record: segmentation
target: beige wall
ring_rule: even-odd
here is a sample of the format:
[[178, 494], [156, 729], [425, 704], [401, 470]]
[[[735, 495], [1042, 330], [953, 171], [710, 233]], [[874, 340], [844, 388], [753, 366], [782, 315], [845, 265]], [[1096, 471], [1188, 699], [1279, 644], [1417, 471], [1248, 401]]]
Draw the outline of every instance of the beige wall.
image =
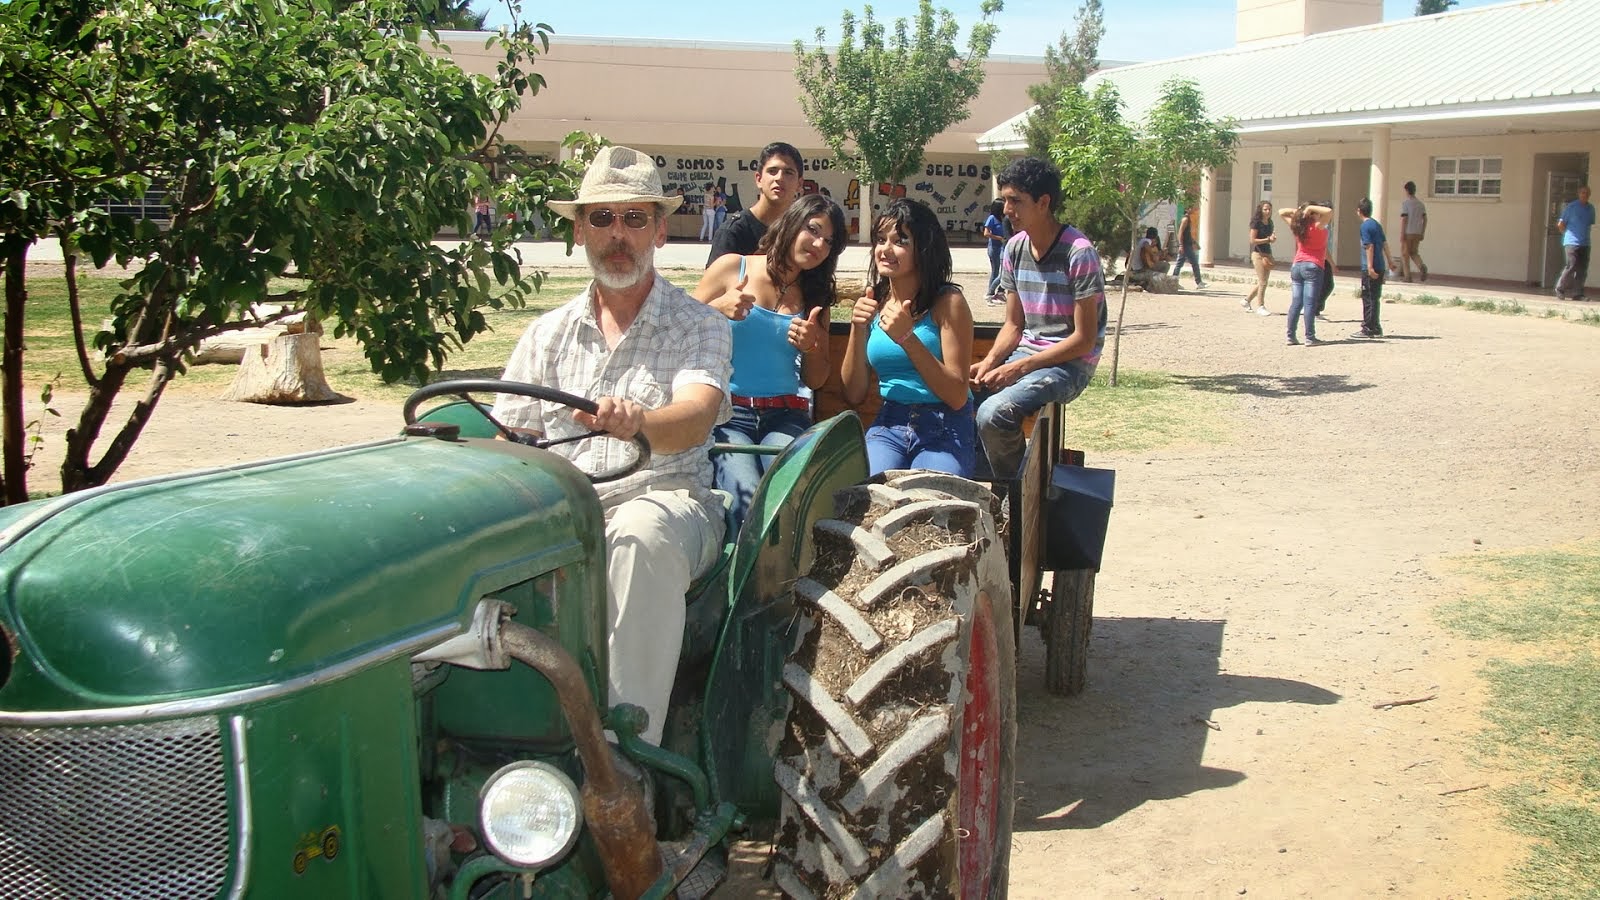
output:
[[1383, 22], [1382, 0], [1238, 0], [1236, 11], [1236, 46], [1244, 47], [1252, 44], [1278, 42], [1313, 34]]
[[[1421, 252], [1431, 270], [1444, 274], [1525, 282], [1537, 243], [1530, 240], [1530, 225], [1544, 202], [1545, 187], [1534, 157], [1540, 154], [1588, 154], [1592, 166], [1600, 157], [1600, 132], [1571, 132], [1550, 134], [1467, 137], [1392, 141], [1388, 176], [1388, 204], [1375, 214], [1392, 238], [1397, 233], [1404, 182], [1416, 181], [1419, 197], [1427, 206], [1428, 230]], [[1241, 149], [1234, 164], [1234, 191], [1230, 208], [1232, 224], [1225, 239], [1229, 257], [1241, 258], [1245, 255], [1250, 211], [1255, 201], [1253, 170], [1257, 161], [1274, 162], [1274, 208], [1290, 206], [1309, 197], [1301, 196], [1300, 172], [1303, 162], [1348, 160], [1354, 163], [1338, 166], [1340, 181], [1334, 192], [1338, 197], [1366, 196], [1365, 161], [1371, 157], [1371, 144], [1364, 141], [1310, 146]], [[1434, 156], [1500, 156], [1502, 160], [1502, 193], [1498, 199], [1433, 197], [1429, 175]], [[1354, 209], [1338, 209], [1339, 220], [1355, 216]]]
[[[753, 202], [753, 169], [758, 151], [769, 142], [786, 141], [800, 149], [811, 189], [826, 189], [856, 219], [861, 192], [853, 174], [835, 170], [831, 152], [806, 121], [798, 100], [793, 47], [723, 43], [655, 42], [633, 39], [563, 38], [559, 34], [533, 68], [546, 79], [546, 88], [525, 102], [503, 133], [507, 141], [554, 156], [562, 138], [576, 130], [597, 132], [610, 140], [654, 155], [669, 190], [682, 186], [692, 199], [708, 180], [739, 191], [743, 206]], [[973, 239], [973, 225], [982, 220], [981, 204], [991, 199], [989, 161], [975, 144], [982, 133], [1030, 105], [1026, 88], [1045, 79], [1043, 61], [1037, 58], [1001, 57], [987, 61], [985, 83], [968, 119], [934, 138], [927, 148], [922, 174], [907, 180], [904, 194], [929, 204], [944, 221], [954, 241]], [[441, 35], [456, 61], [467, 71], [492, 74], [497, 60], [483, 45], [485, 36], [458, 32]], [[672, 236], [693, 237], [699, 232], [698, 204], [692, 203], [669, 223]], [[886, 197], [876, 187], [865, 192], [880, 210]]]
[[[573, 130], [597, 131], [614, 142], [630, 146], [701, 147], [753, 151], [772, 141], [784, 140], [807, 152], [824, 150], [824, 143], [806, 121], [799, 105], [793, 48], [765, 45], [564, 38], [553, 36], [549, 55], [538, 58], [533, 69], [546, 79], [547, 88], [526, 102], [511, 123], [506, 139], [526, 145], [553, 144]], [[977, 155], [977, 137], [1030, 104], [1026, 88], [1045, 79], [1042, 58], [998, 57], [987, 61], [985, 83], [968, 119], [933, 139], [927, 152]], [[446, 32], [442, 37], [463, 69], [487, 74], [493, 72], [497, 57], [483, 48], [483, 35]]]

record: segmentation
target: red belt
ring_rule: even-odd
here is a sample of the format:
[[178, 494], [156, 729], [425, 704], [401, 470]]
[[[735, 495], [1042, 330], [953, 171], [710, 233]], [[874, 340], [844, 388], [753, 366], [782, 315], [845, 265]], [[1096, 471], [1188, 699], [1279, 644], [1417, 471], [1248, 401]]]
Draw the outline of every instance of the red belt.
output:
[[731, 395], [731, 401], [733, 405], [757, 409], [794, 409], [807, 410], [810, 405], [808, 399], [795, 395], [789, 395], [770, 397], [749, 397], [737, 395]]

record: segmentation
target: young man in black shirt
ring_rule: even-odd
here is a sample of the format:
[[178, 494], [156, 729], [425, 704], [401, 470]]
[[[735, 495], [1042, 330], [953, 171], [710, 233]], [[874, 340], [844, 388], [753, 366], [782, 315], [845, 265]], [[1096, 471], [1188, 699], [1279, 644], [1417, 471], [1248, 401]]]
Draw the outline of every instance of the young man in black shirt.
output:
[[774, 142], [762, 149], [754, 177], [758, 193], [757, 199], [753, 206], [734, 216], [714, 236], [707, 264], [728, 253], [752, 254], [769, 226], [789, 208], [800, 193], [802, 165], [799, 151], [788, 143]]

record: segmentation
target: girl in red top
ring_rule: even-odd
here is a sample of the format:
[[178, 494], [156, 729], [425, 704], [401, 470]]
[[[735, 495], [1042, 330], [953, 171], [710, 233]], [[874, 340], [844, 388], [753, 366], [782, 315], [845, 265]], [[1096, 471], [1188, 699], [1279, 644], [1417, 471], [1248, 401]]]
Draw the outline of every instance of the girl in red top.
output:
[[1287, 343], [1292, 346], [1300, 343], [1296, 336], [1298, 319], [1304, 315], [1305, 345], [1312, 346], [1319, 344], [1314, 327], [1317, 303], [1317, 293], [1322, 282], [1324, 261], [1327, 257], [1327, 248], [1332, 210], [1328, 207], [1307, 203], [1295, 208], [1279, 209], [1279, 214], [1288, 224], [1295, 240], [1295, 252], [1291, 269], [1291, 302], [1288, 313]]

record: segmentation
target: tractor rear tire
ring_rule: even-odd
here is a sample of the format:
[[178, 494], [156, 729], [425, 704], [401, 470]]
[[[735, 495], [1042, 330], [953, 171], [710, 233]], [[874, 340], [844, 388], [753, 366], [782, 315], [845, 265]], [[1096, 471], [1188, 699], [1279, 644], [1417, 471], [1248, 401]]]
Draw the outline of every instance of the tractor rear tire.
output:
[[1072, 696], [1081, 693], [1086, 684], [1089, 643], [1093, 619], [1093, 598], [1096, 572], [1092, 569], [1055, 571], [1044, 623], [1041, 628], [1046, 650], [1046, 688], [1049, 693], [1060, 696]]
[[1015, 649], [1009, 576], [993, 518], [994, 498], [983, 485], [932, 473], [891, 473], [887, 484], [851, 487], [835, 494], [835, 517], [817, 522], [812, 567], [795, 585], [799, 632], [783, 676], [792, 702], [775, 754], [774, 773], [782, 793], [774, 872], [778, 885], [791, 898], [924, 896], [998, 899], [1006, 895], [1015, 779]]

